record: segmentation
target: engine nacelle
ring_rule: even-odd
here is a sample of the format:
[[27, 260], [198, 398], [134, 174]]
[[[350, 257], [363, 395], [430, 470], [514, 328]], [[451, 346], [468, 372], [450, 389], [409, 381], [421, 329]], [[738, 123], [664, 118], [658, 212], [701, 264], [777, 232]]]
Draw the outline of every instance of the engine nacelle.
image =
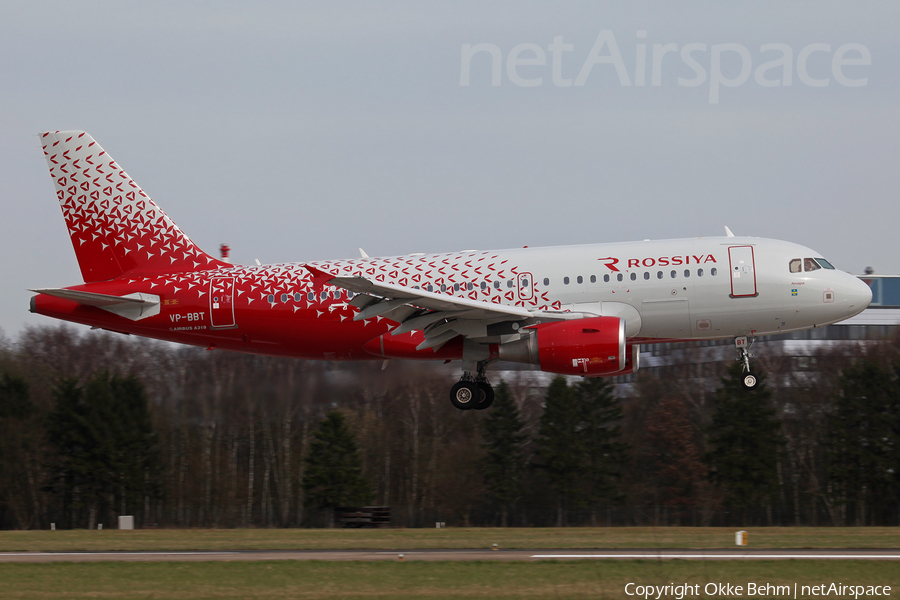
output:
[[541, 324], [532, 328], [535, 332], [529, 337], [499, 346], [499, 358], [503, 360], [539, 364], [542, 371], [572, 375], [595, 376], [614, 375], [637, 365], [628, 365], [625, 337], [625, 321], [617, 317], [602, 316]]

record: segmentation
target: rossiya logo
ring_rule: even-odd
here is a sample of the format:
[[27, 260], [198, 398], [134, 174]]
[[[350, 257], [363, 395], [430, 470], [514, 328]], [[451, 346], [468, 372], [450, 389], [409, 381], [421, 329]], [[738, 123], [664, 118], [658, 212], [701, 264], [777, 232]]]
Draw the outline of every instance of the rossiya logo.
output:
[[[714, 255], [704, 255], [683, 255], [673, 256], [638, 258], [631, 258], [627, 259], [627, 268], [632, 268], [662, 266], [674, 266], [695, 264], [718, 263]], [[596, 259], [602, 261], [607, 268], [614, 272], [620, 272], [618, 265], [621, 259], [614, 257], [606, 257]]]
[[601, 261], [605, 261], [605, 266], [614, 272], [619, 272], [618, 266], [616, 266], [620, 259], [611, 257], [607, 257], [605, 258], [597, 258]]

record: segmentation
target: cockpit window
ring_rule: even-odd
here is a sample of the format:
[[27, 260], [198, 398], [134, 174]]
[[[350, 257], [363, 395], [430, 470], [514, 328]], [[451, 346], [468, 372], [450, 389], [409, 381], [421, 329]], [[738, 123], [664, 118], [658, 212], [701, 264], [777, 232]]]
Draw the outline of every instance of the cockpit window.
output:
[[809, 272], [817, 270], [821, 268], [816, 261], [812, 258], [804, 258], [804, 271]]
[[832, 264], [823, 258], [815, 258], [816, 262], [821, 266], [826, 269], [829, 269], [834, 270], [835, 268]]
[[791, 273], [800, 273], [802, 269], [802, 263], [801, 259], [798, 258], [790, 260], [789, 264], [789, 268]]

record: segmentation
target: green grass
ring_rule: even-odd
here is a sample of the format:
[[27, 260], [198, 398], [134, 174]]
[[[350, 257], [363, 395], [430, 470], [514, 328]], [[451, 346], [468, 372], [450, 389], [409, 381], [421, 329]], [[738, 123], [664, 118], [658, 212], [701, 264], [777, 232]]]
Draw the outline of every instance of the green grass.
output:
[[892, 585], [891, 596], [900, 591], [900, 571], [896, 562], [834, 561], [764, 561], [760, 562], [682, 561], [582, 561], [562, 562], [334, 562], [300, 561], [249, 562], [0, 564], [0, 598], [15, 600], [84, 599], [88, 598], [158, 600], [251, 599], [363, 599], [414, 598], [434, 600], [447, 598], [572, 599], [629, 598], [624, 592], [626, 582], [660, 585], [672, 583], [701, 584], [701, 598], [719, 597], [702, 593], [705, 583], [714, 582], [747, 586], [747, 582], [787, 585], [816, 585], [830, 582], [859, 585]]
[[[437, 529], [333, 530], [287, 529], [183, 530], [175, 529], [120, 531], [112, 530], [96, 531], [80, 530], [58, 531], [0, 531], [0, 551], [87, 551], [295, 549], [435, 549], [488, 548], [494, 544], [507, 549], [652, 548], [698, 549], [703, 548], [734, 548], [734, 528], [694, 528], [661, 527], [657, 528], [459, 528]], [[900, 548], [900, 528], [753, 528], [749, 528], [749, 548]]]

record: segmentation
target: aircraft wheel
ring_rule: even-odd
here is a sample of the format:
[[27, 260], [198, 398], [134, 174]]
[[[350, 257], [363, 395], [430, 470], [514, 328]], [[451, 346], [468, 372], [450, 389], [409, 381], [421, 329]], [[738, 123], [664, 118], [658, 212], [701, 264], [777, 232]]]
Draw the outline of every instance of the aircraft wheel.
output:
[[491, 385], [486, 382], [475, 383], [481, 394], [481, 400], [477, 405], [472, 407], [477, 410], [483, 410], [489, 408], [492, 404], [494, 400], [494, 391]]
[[758, 379], [756, 375], [752, 373], [746, 373], [743, 377], [741, 382], [743, 387], [748, 390], [752, 390], [756, 388], [758, 384]]
[[480, 402], [483, 394], [474, 382], [466, 381], [460, 381], [451, 388], [450, 395], [450, 400], [454, 407], [460, 410], [467, 410], [476, 407]]

